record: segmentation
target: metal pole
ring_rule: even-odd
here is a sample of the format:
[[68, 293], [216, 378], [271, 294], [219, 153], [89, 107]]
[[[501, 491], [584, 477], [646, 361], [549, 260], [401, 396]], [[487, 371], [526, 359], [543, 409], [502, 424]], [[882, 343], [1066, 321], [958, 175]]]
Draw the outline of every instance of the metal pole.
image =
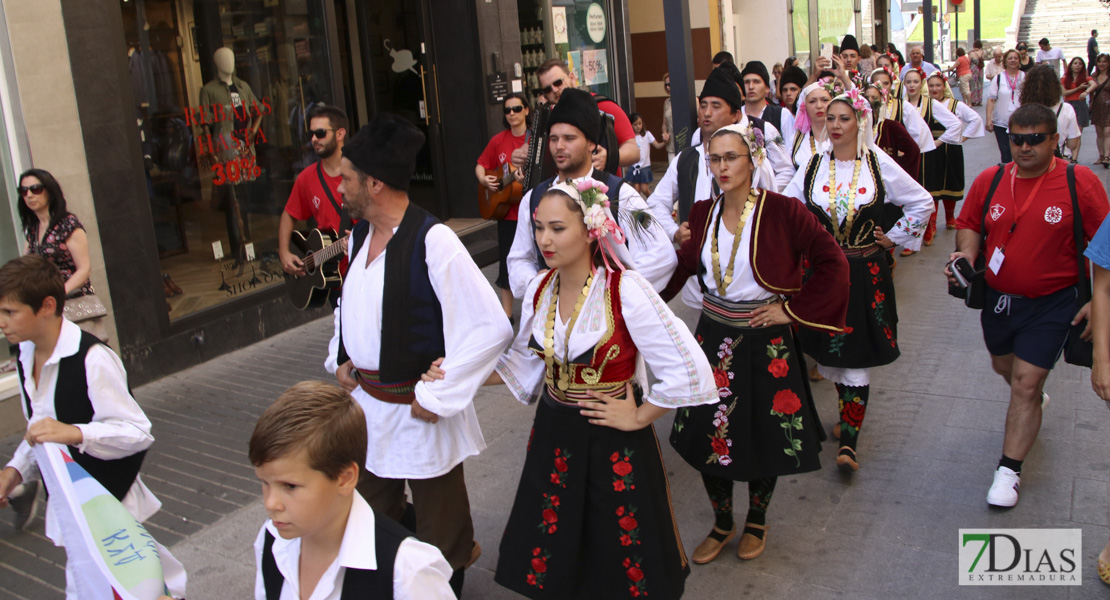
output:
[[[980, 0], [973, 0], [973, 8], [974, 12], [973, 19], [973, 26], [975, 33], [975, 39], [982, 39], [980, 19], [981, 10], [980, 9]], [[969, 43], [973, 42], [975, 40], [969, 40]]]
[[928, 62], [934, 62], [934, 57], [933, 24], [934, 20], [932, 0], [923, 0], [924, 36], [924, 41], [923, 46], [924, 56], [924, 60]]
[[665, 34], [667, 59], [671, 85], [671, 101], [675, 148], [676, 154], [688, 147], [696, 124], [695, 92], [690, 19], [688, 2], [684, 0], [663, 0], [663, 10], [666, 27]]

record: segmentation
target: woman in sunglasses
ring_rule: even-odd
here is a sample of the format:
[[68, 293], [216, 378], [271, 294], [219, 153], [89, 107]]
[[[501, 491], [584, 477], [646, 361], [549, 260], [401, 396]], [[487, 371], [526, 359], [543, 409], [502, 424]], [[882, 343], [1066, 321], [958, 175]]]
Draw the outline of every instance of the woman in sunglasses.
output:
[[[506, 97], [503, 104], [505, 130], [493, 136], [482, 153], [478, 158], [475, 171], [479, 184], [491, 193], [497, 194], [507, 186], [513, 185], [512, 176], [518, 165], [513, 165], [511, 158], [513, 151], [527, 144], [528, 138], [528, 128], [531, 122], [530, 111], [524, 93], [515, 93]], [[500, 291], [501, 302], [506, 315], [511, 319], [513, 298], [510, 288], [506, 260], [516, 229], [519, 195], [516, 203], [509, 205], [506, 213], [498, 219], [497, 224], [500, 265], [496, 283]]]
[[[68, 211], [66, 201], [58, 181], [48, 171], [32, 168], [21, 174], [17, 191], [20, 197], [17, 209], [26, 241], [24, 254], [39, 254], [57, 266], [65, 281], [65, 290], [68, 300], [94, 294], [90, 279], [91, 265], [86, 232], [77, 217]], [[79, 326], [105, 340], [107, 333], [99, 317], [78, 322]], [[74, 318], [72, 311], [67, 311], [67, 317]]]

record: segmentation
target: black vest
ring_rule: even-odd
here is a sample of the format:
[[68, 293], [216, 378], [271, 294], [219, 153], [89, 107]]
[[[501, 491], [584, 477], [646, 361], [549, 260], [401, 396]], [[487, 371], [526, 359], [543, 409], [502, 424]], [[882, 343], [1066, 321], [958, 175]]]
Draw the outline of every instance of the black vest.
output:
[[[782, 127], [781, 123], [782, 119], [782, 107], [768, 102], [762, 113], [762, 116], [757, 118], [776, 126], [774, 127], [782, 134]], [[753, 120], [753, 117], [749, 116], [749, 120]]]
[[[382, 327], [378, 369], [382, 383], [399, 383], [418, 379], [431, 362], [445, 355], [442, 308], [431, 283], [427, 269], [425, 240], [431, 227], [440, 222], [415, 204], [410, 202], [398, 229], [386, 246], [384, 285], [382, 296]], [[370, 224], [365, 219], [356, 224], [351, 234], [350, 257], [354, 261], [368, 236]], [[338, 365], [347, 362], [349, 358], [342, 341], [342, 326], [341, 322], [338, 356]]]
[[[393, 520], [376, 515], [374, 529], [375, 550], [377, 566], [377, 570], [346, 569], [340, 597], [344, 600], [364, 599], [381, 600], [391, 600], [394, 596], [393, 584], [395, 560], [400, 544], [412, 534]], [[279, 600], [284, 582], [284, 578], [277, 566], [272, 551], [275, 538], [267, 529], [265, 535], [261, 566], [265, 591], [267, 600]]]
[[[885, 189], [878, 157], [875, 151], [868, 150], [863, 167], [869, 169], [874, 180], [875, 194], [871, 202], [865, 205], [855, 205], [856, 214], [850, 229], [847, 233], [847, 241], [842, 243], [837, 240], [843, 248], [864, 248], [875, 244], [874, 227], [886, 223], [890, 216], [886, 210], [886, 206], [894, 206], [885, 203]], [[811, 201], [816, 184], [816, 176], [825, 153], [818, 153], [810, 159], [806, 169], [803, 190], [805, 202], [809, 209], [834, 237], [843, 230], [844, 225], [833, 221], [828, 213]], [[829, 154], [830, 162], [833, 157]]]
[[[603, 183], [610, 189], [609, 195], [610, 209], [615, 219], [619, 218], [619, 191], [624, 182], [621, 178], [609, 172], [600, 172], [593, 168], [591, 175], [594, 179]], [[534, 214], [542, 197], [554, 182], [554, 178], [549, 178], [539, 183], [531, 190], [529, 219]], [[533, 236], [534, 254], [538, 268], [543, 271], [548, 268], [536, 241], [533, 229]]]
[[[74, 355], [59, 360], [57, 382], [55, 387], [54, 404], [57, 421], [71, 425], [92, 423], [94, 411], [88, 392], [87, 374], [85, 368], [85, 358], [92, 345], [104, 343], [88, 332], [82, 331], [79, 349]], [[67, 446], [72, 458], [115, 497], [120, 501], [125, 497], [137, 477], [146, 454], [145, 450], [123, 458], [112, 460], [103, 460], [81, 452], [75, 446]], [[29, 420], [33, 415], [32, 405], [25, 392], [25, 375], [17, 348], [16, 362], [21, 388]]]
[[[695, 198], [697, 180], [705, 166], [700, 160], [696, 147], [691, 147], [682, 151], [679, 155], [677, 167], [678, 203], [678, 219], [680, 223], [688, 221], [690, 210], [695, 202], [702, 199]], [[766, 143], [772, 143], [766, 135], [766, 121], [760, 117], [747, 117], [751, 127], [757, 128], [764, 132]], [[707, 175], [711, 178], [711, 184], [714, 196], [717, 191], [716, 184], [711, 175]], [[703, 138], [702, 143], [707, 143], [709, 140]], [[777, 116], [781, 116], [781, 108]]]

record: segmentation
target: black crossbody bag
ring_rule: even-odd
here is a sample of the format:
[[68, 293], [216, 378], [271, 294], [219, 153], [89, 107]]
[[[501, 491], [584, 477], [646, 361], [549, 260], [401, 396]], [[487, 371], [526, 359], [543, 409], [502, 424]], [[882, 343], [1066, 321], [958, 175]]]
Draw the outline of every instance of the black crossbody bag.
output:
[[317, 173], [321, 184], [329, 200], [340, 219], [339, 231], [335, 232], [337, 237], [341, 237], [347, 233], [351, 228], [351, 219], [345, 207], [341, 207], [334, 197], [325, 178], [322, 166], [322, 161], [317, 161]]
[[981, 241], [978, 256], [974, 264], [975, 274], [968, 281], [968, 285], [964, 287], [949, 283], [948, 293], [953, 296], [964, 300], [966, 307], [981, 311], [985, 303], [985, 266], [986, 262], [985, 255], [986, 238], [985, 229], [985, 221], [994, 193], [999, 185], [1005, 170], [1005, 165], [1000, 163], [984, 200], [980, 228]]
[[[1074, 165], [1069, 165], [1067, 169], [1067, 178], [1073, 209], [1073, 229], [1077, 254], [1078, 284], [1077, 302], [1080, 309], [1090, 301], [1092, 295], [1091, 284], [1085, 262], [1084, 252], [1086, 245], [1082, 223], [1082, 217], [1078, 200], [1074, 170]], [[1064, 359], [1066, 363], [1090, 368], [1093, 364], [1093, 342], [1083, 340], [1081, 336], [1088, 324], [1088, 319], [1084, 318], [1080, 323], [1071, 326], [1063, 350]]]

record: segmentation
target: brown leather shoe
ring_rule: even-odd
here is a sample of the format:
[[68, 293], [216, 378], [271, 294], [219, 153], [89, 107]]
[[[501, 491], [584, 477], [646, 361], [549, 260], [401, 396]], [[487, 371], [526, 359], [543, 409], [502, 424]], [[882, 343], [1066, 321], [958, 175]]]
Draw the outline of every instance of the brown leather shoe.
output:
[[751, 523], [745, 523], [744, 529], [756, 529], [764, 531], [762, 539], [746, 531], [742, 536], [739, 545], [737, 555], [741, 560], [750, 560], [756, 558], [762, 554], [765, 548], [768, 526], [764, 525], [758, 525]]
[[735, 526], [731, 531], [725, 532], [714, 526], [711, 534], [696, 547], [691, 558], [692, 562], [696, 564], [706, 564], [714, 560], [720, 553], [725, 545], [732, 540], [736, 533]]
[[855, 451], [851, 448], [847, 446], [842, 446], [837, 457], [836, 462], [841, 471], [849, 471], [854, 472], [860, 470]]
[[470, 567], [475, 564], [482, 554], [482, 550], [480, 545], [475, 539], [474, 544], [472, 549], [472, 553], [470, 558], [463, 568], [465, 569]]
[[818, 382], [823, 380], [824, 378], [819, 371], [816, 363], [811, 369], [809, 374], [809, 378], [811, 382]]

